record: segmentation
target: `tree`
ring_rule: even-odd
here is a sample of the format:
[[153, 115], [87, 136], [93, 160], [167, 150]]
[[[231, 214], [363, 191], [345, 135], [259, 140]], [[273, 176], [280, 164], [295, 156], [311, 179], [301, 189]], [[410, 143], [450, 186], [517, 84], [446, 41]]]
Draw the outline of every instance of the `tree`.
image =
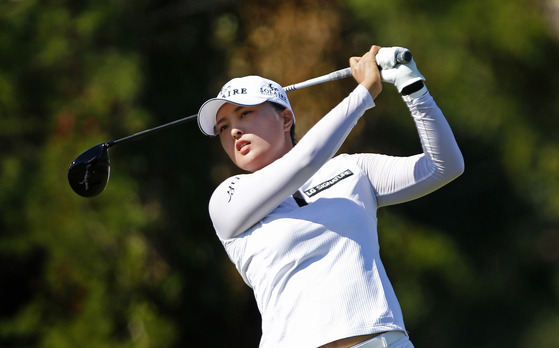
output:
[[[556, 285], [559, 207], [557, 121], [558, 37], [543, 3], [529, 0], [479, 0], [454, 2], [399, 0], [390, 2], [348, 1], [191, 1], [156, 2], [72, 1], [13, 1], [0, 3], [0, 131], [3, 146], [0, 155], [0, 265], [3, 276], [0, 300], [0, 345], [8, 347], [67, 346], [116, 347], [257, 346], [260, 334], [260, 319], [252, 294], [231, 264], [214, 233], [207, 212], [207, 202], [214, 186], [235, 170], [214, 140], [201, 135], [195, 125], [185, 125], [111, 150], [111, 180], [105, 192], [90, 200], [72, 193], [64, 177], [71, 160], [90, 146], [195, 113], [230, 77], [257, 73], [288, 85], [347, 66], [349, 57], [362, 54], [372, 43], [410, 47], [429, 88], [451, 124], [466, 159], [466, 173], [447, 187], [419, 200], [379, 211], [382, 254], [403, 307], [407, 324], [416, 346], [557, 346], [559, 338], [554, 329], [559, 316]], [[385, 85], [375, 108], [360, 121], [341, 151], [347, 152], [368, 151], [407, 156], [420, 150], [404, 105], [393, 87]], [[291, 92], [299, 138], [354, 87], [354, 81], [348, 79]]]

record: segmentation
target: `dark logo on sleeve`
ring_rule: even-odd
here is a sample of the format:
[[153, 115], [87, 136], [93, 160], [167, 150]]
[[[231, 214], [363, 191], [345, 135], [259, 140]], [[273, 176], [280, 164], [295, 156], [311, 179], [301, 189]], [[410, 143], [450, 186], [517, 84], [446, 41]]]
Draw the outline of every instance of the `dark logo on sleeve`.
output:
[[235, 186], [236, 182], [241, 178], [238, 177], [234, 177], [230, 183], [228, 187], [227, 193], [229, 196], [228, 204], [230, 202], [231, 202], [232, 197], [234, 194], [235, 190]]
[[331, 187], [336, 184], [340, 181], [354, 174], [351, 170], [350, 170], [348, 169], [330, 179], [320, 184], [306, 190], [303, 192], [309, 197], [311, 197]]

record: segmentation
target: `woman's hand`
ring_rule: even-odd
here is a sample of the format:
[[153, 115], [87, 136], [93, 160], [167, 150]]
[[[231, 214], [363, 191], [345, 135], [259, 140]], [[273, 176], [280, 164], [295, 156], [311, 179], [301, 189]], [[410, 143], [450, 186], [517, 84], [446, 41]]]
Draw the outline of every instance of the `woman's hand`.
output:
[[367, 88], [374, 100], [379, 95], [382, 90], [382, 85], [381, 76], [375, 58], [381, 47], [379, 46], [373, 45], [370, 50], [361, 57], [351, 57], [349, 61], [354, 79], [360, 84]]

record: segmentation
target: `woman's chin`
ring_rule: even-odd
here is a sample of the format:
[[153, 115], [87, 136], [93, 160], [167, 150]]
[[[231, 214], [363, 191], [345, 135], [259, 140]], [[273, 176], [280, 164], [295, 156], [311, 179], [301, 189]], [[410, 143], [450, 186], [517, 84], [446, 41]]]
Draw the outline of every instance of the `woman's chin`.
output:
[[248, 157], [244, 156], [242, 158], [238, 158], [235, 162], [236, 166], [245, 171], [249, 172], [253, 172], [258, 169], [255, 169], [255, 166], [256, 167], [253, 160], [252, 162]]
[[248, 172], [254, 172], [266, 166], [265, 164], [260, 163], [260, 161], [252, 160], [249, 159], [249, 158], [245, 158], [237, 162], [237, 166], [241, 169]]
[[245, 171], [250, 172], [254, 172], [263, 168], [277, 159], [277, 156], [274, 156], [269, 153], [264, 153], [252, 151], [247, 154], [242, 156], [238, 156], [235, 163], [239, 168]]

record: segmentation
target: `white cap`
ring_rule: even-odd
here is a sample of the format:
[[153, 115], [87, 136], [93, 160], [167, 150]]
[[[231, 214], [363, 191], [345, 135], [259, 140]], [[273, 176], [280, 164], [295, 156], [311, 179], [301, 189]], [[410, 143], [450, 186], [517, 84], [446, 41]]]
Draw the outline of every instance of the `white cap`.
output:
[[201, 107], [198, 113], [198, 124], [202, 132], [207, 135], [213, 136], [217, 134], [216, 129], [216, 116], [219, 109], [226, 103], [232, 103], [237, 105], [248, 106], [258, 105], [267, 101], [279, 104], [291, 110], [291, 106], [284, 89], [277, 83], [271, 80], [263, 78], [259, 76], [245, 76], [247, 77], [235, 78], [224, 85], [217, 97], [206, 101]]

